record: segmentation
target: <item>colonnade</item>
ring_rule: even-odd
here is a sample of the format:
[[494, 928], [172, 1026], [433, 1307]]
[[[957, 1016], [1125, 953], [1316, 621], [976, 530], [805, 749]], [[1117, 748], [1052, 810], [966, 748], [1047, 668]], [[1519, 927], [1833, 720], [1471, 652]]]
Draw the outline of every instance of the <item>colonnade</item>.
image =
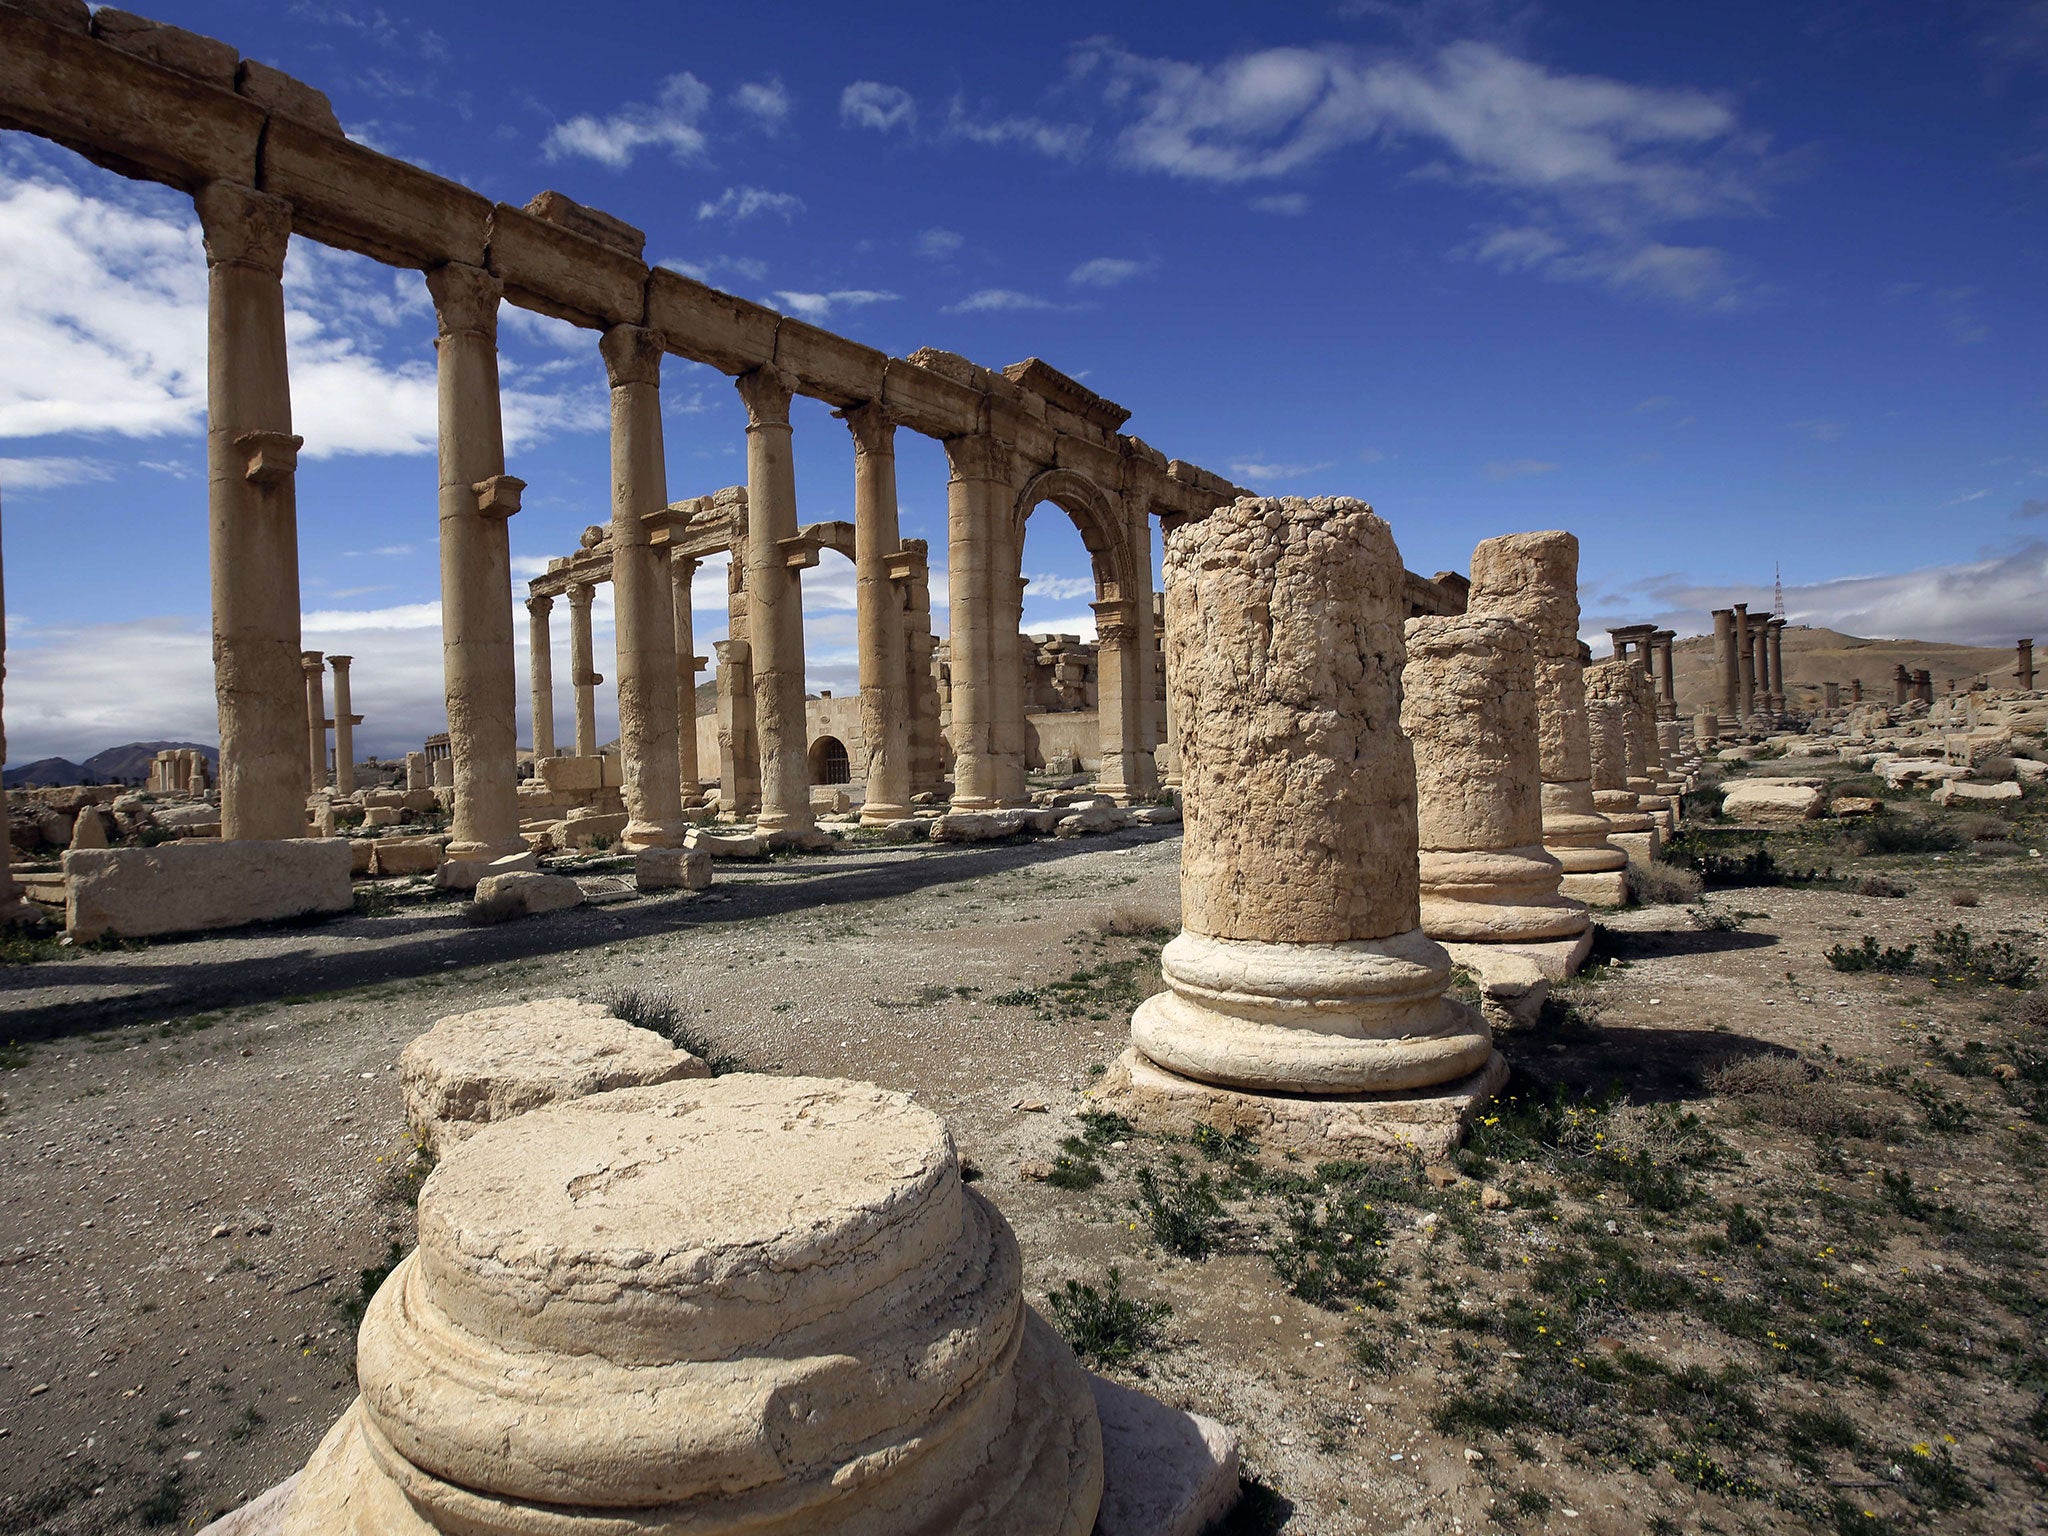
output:
[[1750, 614], [1746, 602], [1713, 611], [1716, 660], [1720, 683], [1720, 705], [1723, 718], [1745, 720], [1759, 713], [1783, 713], [1788, 705], [1781, 637], [1788, 620], [1780, 614]]

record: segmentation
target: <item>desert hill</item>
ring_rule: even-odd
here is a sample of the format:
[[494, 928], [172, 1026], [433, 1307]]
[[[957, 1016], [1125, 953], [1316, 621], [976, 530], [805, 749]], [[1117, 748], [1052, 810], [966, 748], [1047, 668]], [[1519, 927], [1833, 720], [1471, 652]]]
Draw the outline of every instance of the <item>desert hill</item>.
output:
[[[1898, 666], [1931, 672], [1937, 698], [1947, 693], [1952, 680], [1960, 691], [1982, 678], [1994, 687], [2015, 687], [2015, 652], [2012, 647], [1986, 648], [1904, 639], [1866, 639], [1827, 629], [1791, 624], [1783, 631], [1782, 652], [1789, 685], [1788, 704], [1795, 709], [1820, 707], [1824, 682], [1836, 682], [1846, 703], [1853, 678], [1862, 680], [1866, 700], [1891, 702], [1893, 670]], [[1681, 639], [1673, 645], [1674, 684], [1681, 711], [1719, 706], [1720, 682], [1712, 635]]]
[[130, 743], [102, 750], [79, 763], [57, 756], [5, 770], [4, 785], [9, 788], [25, 786], [54, 787], [85, 784], [140, 783], [148, 778], [152, 760], [158, 751], [183, 748], [198, 750], [217, 770], [219, 749], [198, 743], [159, 741]]

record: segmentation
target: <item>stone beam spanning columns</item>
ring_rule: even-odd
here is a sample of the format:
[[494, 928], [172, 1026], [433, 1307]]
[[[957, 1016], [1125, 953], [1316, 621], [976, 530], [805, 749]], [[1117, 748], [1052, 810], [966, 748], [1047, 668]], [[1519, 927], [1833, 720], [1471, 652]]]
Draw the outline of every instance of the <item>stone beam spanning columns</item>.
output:
[[1516, 618], [1532, 636], [1537, 677], [1544, 843], [1564, 868], [1563, 892], [1592, 906], [1619, 905], [1626, 901], [1625, 852], [1608, 841], [1609, 824], [1594, 805], [1580, 643], [1577, 585], [1578, 541], [1569, 532], [1551, 531], [1501, 536], [1478, 544], [1473, 556], [1468, 612]]
[[304, 836], [306, 767], [295, 488], [296, 455], [302, 440], [292, 433], [282, 273], [291, 227], [289, 204], [242, 186], [213, 181], [195, 195], [208, 261], [208, 441], [209, 523], [215, 676], [221, 744], [222, 839], [277, 840]]
[[445, 887], [472, 888], [492, 861], [528, 854], [519, 829], [516, 777], [516, 689], [508, 520], [519, 508], [524, 482], [505, 473], [496, 337], [502, 283], [482, 269], [452, 262], [426, 273], [437, 316], [440, 493], [439, 504], [444, 674], [455, 800], [451, 841], [438, 879]]
[[324, 682], [325, 674], [323, 653], [305, 650], [301, 655], [307, 728], [307, 752], [310, 793], [318, 796], [326, 787], [328, 770], [327, 729], [330, 722], [327, 717]]
[[1008, 522], [1015, 469], [1013, 446], [989, 433], [945, 440], [949, 463], [948, 518], [949, 640], [954, 787], [951, 805], [956, 810], [988, 810], [1000, 806], [1001, 789], [993, 736], [996, 707], [996, 675], [998, 664], [1014, 668], [1014, 626], [1007, 646], [1003, 642], [991, 584], [991, 569], [1002, 569], [1004, 539], [997, 531]]
[[592, 757], [597, 755], [594, 689], [606, 679], [594, 671], [591, 612], [595, 589], [579, 582], [566, 588], [571, 615], [571, 676], [574, 706], [573, 737], [574, 756]]
[[638, 326], [616, 326], [605, 332], [601, 346], [610, 384], [613, 491], [611, 526], [623, 792], [629, 819], [622, 839], [628, 847], [681, 847], [685, 834], [680, 792], [673, 592], [665, 551], [652, 545], [644, 514], [668, 506], [659, 386], [663, 341], [658, 333]]
[[692, 583], [700, 562], [684, 554], [671, 554], [669, 567], [676, 671], [676, 702], [678, 726], [677, 753], [680, 793], [683, 800], [694, 803], [703, 792], [697, 728], [696, 675], [705, 662], [695, 654]]
[[866, 796], [861, 815], [862, 824], [881, 824], [909, 817], [911, 788], [909, 722], [911, 706], [907, 673], [904, 605], [892, 575], [901, 545], [896, 482], [895, 423], [878, 403], [871, 402], [841, 412], [855, 443], [855, 551], [861, 734], [866, 755]]
[[761, 806], [756, 825], [763, 836], [776, 842], [809, 845], [818, 840], [809, 794], [801, 593], [798, 571], [812, 553], [799, 548], [789, 408], [796, 380], [770, 364], [740, 375], [734, 382], [748, 411], [748, 511], [747, 580], [750, 646], [761, 770]]
[[361, 723], [361, 717], [352, 713], [350, 668], [354, 657], [346, 655], [330, 655], [328, 659], [334, 678], [334, 759], [335, 785], [338, 794], [345, 797], [354, 794], [355, 788], [352, 731], [355, 724]]
[[554, 600], [546, 595], [528, 598], [526, 605], [529, 616], [530, 684], [533, 754], [535, 762], [555, 756], [556, 751], [550, 620]]

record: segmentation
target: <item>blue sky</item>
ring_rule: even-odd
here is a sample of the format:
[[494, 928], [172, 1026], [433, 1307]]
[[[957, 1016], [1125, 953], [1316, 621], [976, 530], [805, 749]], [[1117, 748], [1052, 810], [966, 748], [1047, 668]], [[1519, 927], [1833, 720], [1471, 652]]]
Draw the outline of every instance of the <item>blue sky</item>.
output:
[[[154, 0], [154, 16], [226, 40], [327, 90], [351, 135], [513, 203], [553, 187], [646, 229], [649, 257], [896, 353], [940, 345], [995, 367], [1036, 354], [1134, 411], [1127, 431], [1267, 492], [1360, 495], [1387, 517], [1413, 569], [1465, 568], [1473, 542], [1496, 532], [1564, 525], [1582, 536], [1587, 626], [1654, 618], [1692, 634], [1722, 600], [1765, 600], [1779, 563], [1793, 617], [1858, 631], [2001, 644], [2048, 626], [2048, 3], [1442, 4], [742, 7]], [[21, 134], [0, 138], [0, 458], [9, 600], [8, 753], [13, 762], [155, 736], [211, 740], [203, 458], [203, 264], [188, 198], [123, 182]], [[400, 750], [438, 727], [431, 316], [419, 277], [297, 242], [289, 271], [307, 645], [353, 654], [364, 747]], [[603, 379], [594, 336], [507, 310], [503, 324], [510, 468], [531, 487], [511, 533], [524, 572], [567, 550], [608, 505]], [[678, 499], [743, 479], [743, 411], [723, 376], [673, 361], [665, 378], [670, 490]], [[1029, 528], [1027, 629], [1086, 629], [1086, 558], [1071, 526], [1044, 508]], [[844, 428], [814, 403], [796, 413], [801, 517], [850, 517], [851, 449]], [[832, 558], [806, 578], [812, 688], [853, 688], [850, 568]], [[943, 548], [944, 460], [936, 446], [902, 435], [904, 531]], [[723, 580], [698, 578], [700, 650], [722, 631]]]

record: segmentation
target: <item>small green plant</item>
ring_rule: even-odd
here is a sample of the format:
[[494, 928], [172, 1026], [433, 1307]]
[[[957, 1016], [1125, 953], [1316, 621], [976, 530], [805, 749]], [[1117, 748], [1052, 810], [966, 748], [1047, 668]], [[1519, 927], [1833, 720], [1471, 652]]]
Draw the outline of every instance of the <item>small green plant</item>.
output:
[[1157, 1244], [1182, 1258], [1202, 1259], [1214, 1249], [1216, 1230], [1225, 1214], [1209, 1173], [1190, 1175], [1179, 1155], [1169, 1155], [1164, 1174], [1149, 1166], [1139, 1170], [1137, 1177], [1139, 1196], [1134, 1207], [1142, 1214]]
[[1936, 930], [1930, 941], [1930, 966], [1935, 980], [2003, 986], [2017, 990], [2033, 989], [2038, 983], [2038, 959], [2029, 949], [2011, 939], [1999, 938], [1980, 943], [1961, 925]]
[[1120, 1270], [1111, 1265], [1102, 1289], [1071, 1279], [1046, 1297], [1052, 1325], [1077, 1353], [1099, 1367], [1127, 1364], [1141, 1353], [1158, 1348], [1162, 1342], [1160, 1328], [1173, 1309], [1165, 1302], [1148, 1303], [1124, 1295]]
[[652, 1032], [705, 1061], [715, 1076], [748, 1069], [743, 1058], [716, 1043], [689, 1017], [683, 1004], [669, 993], [616, 988], [595, 998], [620, 1020]]
[[136, 1508], [136, 1514], [145, 1526], [158, 1527], [178, 1524], [184, 1507], [185, 1497], [179, 1473], [175, 1470], [163, 1474], [152, 1491]]
[[1964, 839], [1953, 828], [1931, 820], [1911, 816], [1886, 814], [1870, 818], [1850, 842], [1851, 852], [1858, 856], [1930, 853], [1952, 851], [1961, 847]]
[[1838, 943], [1831, 946], [1824, 954], [1829, 966], [1839, 972], [1880, 972], [1892, 974], [1912, 973], [1916, 963], [1916, 945], [1907, 945], [1903, 947], [1880, 946], [1875, 936], [1866, 933], [1858, 946], [1852, 947]]
[[1390, 1227], [1386, 1217], [1359, 1188], [1337, 1188], [1325, 1194], [1289, 1191], [1283, 1212], [1285, 1229], [1269, 1250], [1273, 1269], [1292, 1294], [1313, 1305], [1333, 1306], [1351, 1303], [1392, 1306], [1384, 1275], [1384, 1243]]

